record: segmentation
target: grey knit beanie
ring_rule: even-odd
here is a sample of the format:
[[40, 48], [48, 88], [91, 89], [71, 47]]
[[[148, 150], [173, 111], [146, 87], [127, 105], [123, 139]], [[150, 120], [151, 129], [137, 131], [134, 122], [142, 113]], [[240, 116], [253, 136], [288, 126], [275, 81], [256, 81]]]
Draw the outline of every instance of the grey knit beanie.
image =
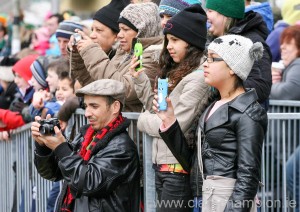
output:
[[[118, 21], [119, 23], [123, 23], [131, 28], [130, 24], [134, 26], [135, 30], [139, 31], [138, 32], [137, 37], [142, 38], [153, 37], [161, 35], [162, 31], [160, 24], [160, 18], [158, 10], [158, 6], [155, 3], [151, 2], [146, 2], [148, 3], [130, 4], [124, 8], [124, 10], [120, 13], [120, 17]], [[130, 22], [129, 24], [127, 23]]]
[[226, 35], [215, 39], [208, 47], [208, 49], [213, 51], [221, 57], [236, 75], [243, 80], [246, 80], [252, 68], [253, 64], [255, 60], [259, 60], [263, 55], [263, 45], [259, 42], [254, 43], [249, 39], [245, 37], [238, 35]]

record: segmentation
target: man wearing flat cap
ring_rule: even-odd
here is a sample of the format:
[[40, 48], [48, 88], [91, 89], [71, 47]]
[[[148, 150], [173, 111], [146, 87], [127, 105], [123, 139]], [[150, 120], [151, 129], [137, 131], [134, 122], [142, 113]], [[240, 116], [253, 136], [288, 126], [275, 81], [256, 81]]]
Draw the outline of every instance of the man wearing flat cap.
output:
[[89, 120], [89, 124], [82, 127], [72, 142], [66, 141], [58, 127], [54, 127], [55, 135], [44, 135], [39, 132], [40, 122], [39, 124], [40, 117], [36, 117], [31, 128], [33, 137], [36, 142], [35, 159], [35, 163], [37, 170], [42, 177], [51, 181], [64, 180], [63, 187], [57, 202], [56, 211], [103, 211], [107, 212], [124, 211], [139, 211], [139, 159], [136, 146], [126, 131], [130, 123], [127, 119], [123, 117], [121, 112], [125, 97], [125, 88], [123, 83], [109, 79], [103, 79], [94, 82], [80, 89], [76, 93], [77, 96], [83, 96], [85, 108], [85, 116]]

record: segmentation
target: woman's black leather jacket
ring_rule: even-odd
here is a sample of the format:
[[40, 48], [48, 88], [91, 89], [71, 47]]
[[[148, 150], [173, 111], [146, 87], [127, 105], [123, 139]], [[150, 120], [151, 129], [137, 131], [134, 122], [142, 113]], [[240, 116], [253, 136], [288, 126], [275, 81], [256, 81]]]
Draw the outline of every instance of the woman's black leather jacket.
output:
[[[201, 153], [202, 157], [204, 178], [208, 175], [215, 175], [237, 179], [233, 193], [229, 200], [234, 203], [239, 201], [248, 200], [253, 200], [257, 192], [260, 179], [262, 145], [267, 127], [267, 114], [257, 101], [257, 96], [254, 89], [250, 89], [233, 100], [223, 105], [219, 108], [206, 120], [206, 118], [214, 103], [207, 108], [200, 118], [198, 130], [201, 130], [202, 149]], [[189, 171], [191, 175], [191, 185], [194, 196], [201, 196], [202, 188], [202, 177], [199, 168], [197, 156], [199, 145], [193, 150], [189, 149], [179, 125], [178, 121], [165, 132], [160, 132], [161, 136], [168, 146], [176, 158], [181, 164], [185, 170]], [[225, 211], [248, 211], [247, 205], [241, 208], [234, 208], [234, 204], [228, 204]]]

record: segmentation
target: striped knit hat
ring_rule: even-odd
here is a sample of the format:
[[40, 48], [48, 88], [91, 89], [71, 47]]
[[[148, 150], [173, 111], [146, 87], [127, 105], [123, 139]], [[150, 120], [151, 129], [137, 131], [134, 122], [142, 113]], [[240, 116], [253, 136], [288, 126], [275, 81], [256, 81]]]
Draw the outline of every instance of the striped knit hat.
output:
[[42, 87], [44, 89], [48, 88], [48, 84], [46, 80], [47, 76], [47, 70], [49, 63], [49, 61], [47, 57], [40, 56], [34, 61], [30, 67], [32, 74], [35, 79]]
[[80, 24], [72, 21], [64, 21], [60, 23], [57, 30], [56, 31], [56, 37], [62, 37], [68, 39], [70, 39], [71, 35], [73, 35], [75, 33], [75, 29], [78, 29], [83, 30], [83, 25]]
[[162, 15], [166, 15], [173, 16], [187, 7], [188, 7], [193, 4], [201, 4], [201, 0], [161, 0], [160, 4], [159, 5], [159, 14]]

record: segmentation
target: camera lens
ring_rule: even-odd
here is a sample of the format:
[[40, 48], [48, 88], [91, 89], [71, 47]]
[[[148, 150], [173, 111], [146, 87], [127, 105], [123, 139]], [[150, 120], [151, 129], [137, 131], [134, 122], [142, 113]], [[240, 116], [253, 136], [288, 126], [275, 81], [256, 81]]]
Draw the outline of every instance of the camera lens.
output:
[[47, 125], [49, 124], [45, 124], [41, 126], [40, 125], [39, 132], [44, 135], [50, 134], [51, 130], [51, 126]]

